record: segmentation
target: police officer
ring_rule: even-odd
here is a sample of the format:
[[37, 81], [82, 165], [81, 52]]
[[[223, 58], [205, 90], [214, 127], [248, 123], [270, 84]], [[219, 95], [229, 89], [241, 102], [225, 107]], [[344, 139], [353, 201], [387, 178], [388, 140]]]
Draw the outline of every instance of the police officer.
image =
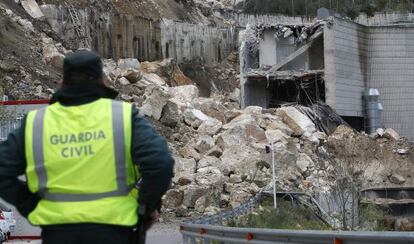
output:
[[[21, 128], [9, 135], [7, 141], [0, 145], [0, 197], [16, 207], [23, 216], [27, 217], [30, 223], [41, 227], [43, 243], [130, 243], [135, 235], [133, 229], [138, 222], [137, 211], [140, 203], [146, 205], [145, 227], [149, 228], [158, 216], [162, 196], [168, 188], [172, 177], [174, 161], [169, 152], [165, 140], [159, 136], [145, 119], [139, 116], [137, 109], [130, 104], [113, 100], [118, 94], [105, 85], [101, 59], [95, 53], [87, 51], [78, 51], [67, 56], [64, 61], [64, 72], [62, 85], [54, 95], [49, 106], [29, 113], [24, 119]], [[133, 187], [139, 179], [141, 183], [139, 192]], [[20, 181], [17, 177], [26, 174], [27, 182]]]

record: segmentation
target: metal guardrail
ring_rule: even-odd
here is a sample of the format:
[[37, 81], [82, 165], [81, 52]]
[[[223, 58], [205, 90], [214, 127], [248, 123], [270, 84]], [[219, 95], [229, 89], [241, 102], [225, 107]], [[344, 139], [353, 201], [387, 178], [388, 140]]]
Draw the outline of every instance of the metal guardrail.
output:
[[7, 138], [8, 134], [19, 127], [21, 122], [21, 118], [15, 118], [11, 120], [1, 121], [0, 119], [0, 142], [5, 141]]
[[302, 244], [366, 244], [370, 243], [375, 244], [403, 244], [414, 243], [414, 232], [359, 232], [351, 231], [347, 232], [333, 231], [316, 231], [308, 230], [304, 231], [284, 230], [259, 229], [247, 228], [236, 228], [216, 226], [192, 224], [183, 223], [180, 227], [181, 232], [183, 236], [183, 244], [189, 244], [202, 243], [206, 244], [217, 243], [238, 243], [261, 244], [289, 243]]
[[223, 224], [224, 221], [230, 218], [245, 214], [252, 210], [260, 201], [265, 194], [265, 192], [270, 190], [272, 189], [271, 185], [269, 185], [265, 187], [258, 193], [252, 198], [243, 204], [237, 207], [230, 210], [224, 211], [214, 215], [210, 216], [200, 217], [202, 218], [187, 221], [186, 223], [199, 224], [207, 224], [212, 225], [219, 224]]

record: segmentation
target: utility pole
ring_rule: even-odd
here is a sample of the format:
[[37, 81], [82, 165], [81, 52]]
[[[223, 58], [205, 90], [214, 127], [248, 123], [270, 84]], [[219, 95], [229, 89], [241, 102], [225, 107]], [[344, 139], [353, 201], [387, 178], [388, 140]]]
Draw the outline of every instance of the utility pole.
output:
[[274, 209], [277, 209], [277, 193], [276, 176], [276, 168], [275, 151], [274, 144], [273, 142], [269, 145], [271, 146], [266, 146], [266, 153], [271, 153], [272, 159], [272, 179], [273, 191], [273, 195]]

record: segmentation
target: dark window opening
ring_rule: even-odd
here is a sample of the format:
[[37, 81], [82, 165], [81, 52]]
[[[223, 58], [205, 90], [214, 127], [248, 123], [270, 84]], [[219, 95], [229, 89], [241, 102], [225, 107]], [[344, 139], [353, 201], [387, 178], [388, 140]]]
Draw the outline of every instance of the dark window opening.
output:
[[139, 58], [137, 59], [141, 58], [139, 56], [139, 39], [136, 37], [134, 37], [133, 40], [133, 47], [134, 57]]
[[344, 116], [341, 117], [353, 128], [358, 131], [364, 131], [365, 125], [364, 118], [362, 117]]
[[218, 49], [218, 62], [222, 62], [222, 60], [221, 47], [219, 44]]
[[161, 55], [160, 54], [160, 45], [158, 41], [156, 41], [155, 44], [155, 59], [158, 60], [159, 60]]
[[170, 57], [169, 52], [169, 44], [167, 41], [166, 46], [165, 54], [167, 56], [164, 58], [169, 58]]
[[279, 80], [273, 81], [268, 83], [268, 90], [270, 91], [269, 108], [276, 108], [286, 104], [292, 103], [306, 106], [310, 106], [320, 101], [325, 102], [326, 98], [325, 91], [325, 85], [323, 79], [316, 79], [312, 80], [305, 81], [301, 80]]

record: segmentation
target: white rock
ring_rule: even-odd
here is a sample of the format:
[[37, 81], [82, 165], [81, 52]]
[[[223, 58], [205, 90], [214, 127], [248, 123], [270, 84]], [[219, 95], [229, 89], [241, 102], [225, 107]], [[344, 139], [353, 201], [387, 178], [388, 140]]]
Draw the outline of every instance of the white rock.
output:
[[270, 143], [283, 142], [287, 142], [287, 140], [289, 137], [280, 130], [271, 130], [273, 129], [265, 131], [266, 137], [268, 141], [269, 145]]
[[240, 96], [241, 93], [239, 88], [236, 88], [233, 92], [229, 94], [230, 101], [236, 102], [240, 104], [240, 98], [241, 94]]
[[162, 116], [160, 121], [165, 125], [175, 128], [176, 125], [182, 122], [183, 119], [182, 116], [181, 104], [176, 102], [174, 99], [169, 99], [164, 107]]
[[210, 166], [210, 167], [199, 168], [195, 176], [195, 180], [198, 185], [205, 186], [213, 186], [217, 188], [222, 188], [225, 181], [225, 178], [221, 171], [218, 168]]
[[201, 158], [199, 153], [195, 150], [194, 145], [187, 144], [187, 145], [179, 149], [179, 152], [182, 157], [196, 160], [197, 161], [201, 160], [199, 159]]
[[128, 68], [129, 69], [122, 70], [120, 74], [123, 77], [127, 78], [130, 83], [137, 83], [143, 77], [142, 72], [136, 69]]
[[202, 122], [198, 129], [199, 134], [203, 135], [204, 134], [210, 135], [214, 135], [218, 133], [222, 127], [222, 122], [214, 118], [211, 118]]
[[204, 213], [204, 211], [206, 207], [205, 204], [206, 206], [206, 198], [207, 197], [203, 196], [201, 197], [195, 202], [195, 206], [194, 207], [195, 211], [199, 212], [200, 213]]
[[211, 216], [217, 214], [221, 211], [220, 208], [212, 206], [208, 206], [210, 207], [205, 208], [204, 213], [204, 215], [209, 216]]
[[196, 161], [193, 159], [189, 159], [177, 157], [174, 157], [175, 162], [174, 169], [175, 173], [185, 172], [190, 173], [194, 173], [196, 169]]
[[226, 117], [226, 113], [228, 109], [220, 102], [213, 98], [208, 98], [201, 97], [194, 99], [192, 103], [196, 109], [198, 109], [207, 115], [220, 121], [225, 124], [227, 121]]
[[237, 174], [241, 176], [249, 176], [249, 177], [253, 176], [256, 168], [256, 163], [262, 160], [260, 153], [254, 149], [248, 146], [243, 145], [233, 144], [232, 146], [228, 146], [224, 151], [220, 159], [224, 165], [228, 166], [230, 170]]
[[293, 135], [297, 136], [301, 136], [305, 134], [311, 135], [312, 133], [316, 131], [316, 128], [314, 123], [306, 116], [293, 107], [284, 107], [277, 110], [277, 114], [283, 121], [285, 123], [292, 129], [293, 133]]
[[314, 164], [311, 158], [307, 155], [303, 153], [301, 153], [297, 159], [296, 161], [296, 165], [298, 169], [299, 169], [302, 174], [306, 173], [310, 168], [314, 167]]
[[401, 155], [405, 155], [409, 153], [409, 150], [405, 148], [400, 148], [402, 149], [397, 149], [396, 152]]
[[184, 192], [178, 189], [172, 189], [168, 191], [167, 192], [163, 199], [163, 205], [167, 208], [175, 208], [179, 207], [182, 204], [184, 196]]
[[398, 141], [400, 138], [399, 134], [394, 130], [391, 128], [387, 128], [385, 131], [383, 136], [388, 139]]
[[129, 80], [124, 77], [120, 77], [117, 81], [119, 81], [117, 82], [123, 86], [126, 86], [131, 84]]
[[142, 80], [139, 81], [137, 85], [140, 87], [144, 87], [149, 85], [152, 84], [160, 86], [166, 86], [166, 82], [161, 77], [154, 73], [143, 74]]
[[376, 131], [376, 132], [381, 138], [383, 136], [385, 132], [384, 129], [380, 128], [379, 127]]
[[199, 110], [195, 109], [188, 109], [184, 111], [184, 115], [183, 113], [185, 123], [193, 127], [193, 128], [197, 128], [205, 121], [212, 119]]
[[200, 197], [204, 196], [208, 193], [208, 189], [206, 186], [188, 185], [190, 186], [186, 186], [183, 188], [184, 192], [183, 205], [186, 207], [194, 207], [196, 202]]
[[224, 129], [231, 129], [237, 126], [244, 126], [248, 124], [256, 124], [256, 120], [255, 119], [252, 115], [248, 114], [241, 114], [232, 120], [228, 123], [223, 126]]
[[243, 111], [244, 111], [244, 113], [252, 115], [258, 115], [262, 114], [263, 108], [258, 106], [250, 106], [246, 107]]
[[263, 114], [257, 117], [257, 122], [260, 127], [266, 130], [280, 130], [287, 135], [290, 136], [293, 134], [292, 130], [276, 116], [271, 114], [265, 113], [267, 114]]
[[405, 183], [406, 179], [402, 176], [398, 174], [393, 174], [389, 177], [391, 178], [389, 179], [391, 183], [397, 184], [401, 184]]
[[193, 85], [187, 85], [183, 86], [171, 87], [169, 90], [171, 96], [179, 101], [183, 103], [189, 103], [193, 101], [199, 94], [199, 91], [197, 87]]
[[104, 73], [107, 77], [112, 79], [112, 80], [116, 78], [114, 75], [114, 71], [115, 71], [117, 66], [116, 62], [112, 59], [103, 59], [103, 71]]
[[197, 165], [198, 169], [204, 168], [207, 167], [211, 167], [211, 166], [219, 168], [221, 163], [221, 162], [218, 158], [211, 156], [206, 156], [199, 161]]
[[195, 149], [199, 152], [204, 154], [205, 153], [210, 150], [210, 149], [214, 147], [215, 143], [214, 139], [210, 136], [204, 135], [205, 136], [200, 136], [200, 137], [195, 146]]
[[150, 86], [146, 88], [145, 93], [145, 99], [142, 106], [140, 110], [140, 114], [145, 116], [152, 117], [157, 120], [160, 120], [164, 106], [165, 106], [170, 98], [169, 94], [165, 87], [157, 86]]
[[122, 70], [132, 69], [139, 70], [140, 68], [140, 64], [138, 60], [134, 58], [127, 58], [125, 59], [119, 59], [117, 65], [118, 68]]

